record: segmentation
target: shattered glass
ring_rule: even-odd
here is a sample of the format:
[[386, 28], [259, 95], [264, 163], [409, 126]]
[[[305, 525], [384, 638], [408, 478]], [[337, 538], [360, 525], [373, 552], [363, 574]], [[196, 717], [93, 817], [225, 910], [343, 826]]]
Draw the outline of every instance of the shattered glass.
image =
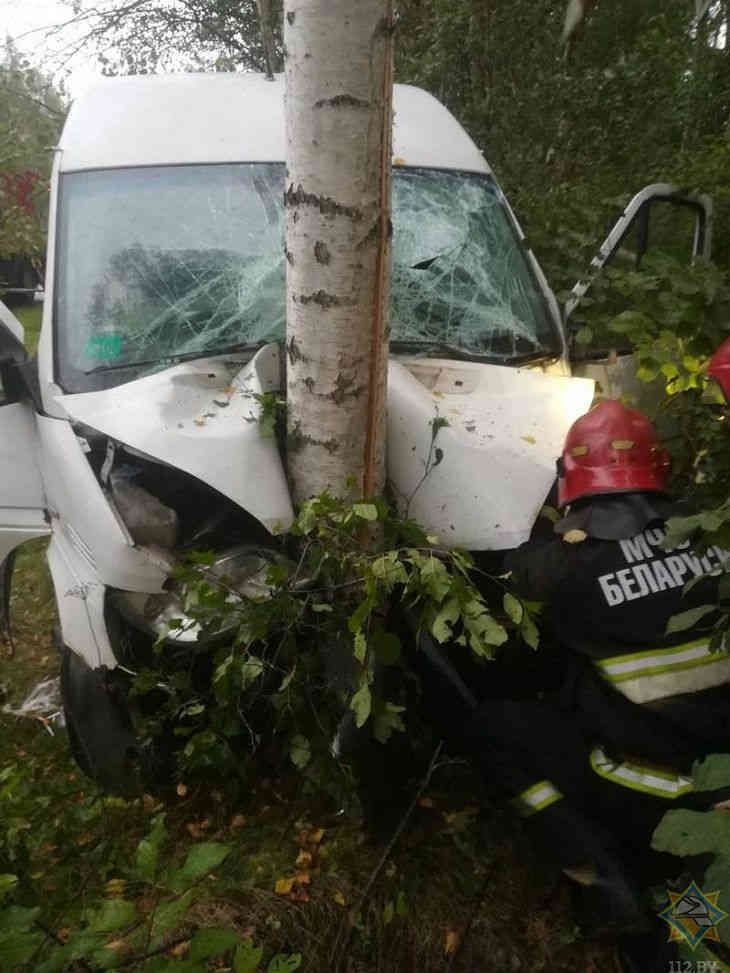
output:
[[[285, 339], [284, 166], [277, 163], [133, 168], [73, 173], [62, 176], [55, 320], [60, 385], [68, 391], [86, 391], [117, 384], [181, 360]], [[504, 360], [533, 353], [558, 353], [560, 343], [543, 296], [527, 262], [499, 192], [491, 177], [454, 171], [399, 169], [394, 170], [393, 205], [394, 234], [391, 339], [398, 348], [437, 353], [447, 345], [467, 356]]]
[[531, 272], [495, 183], [489, 177], [452, 171], [396, 169], [393, 181], [393, 220], [394, 226], [391, 339], [395, 342], [436, 343], [476, 356], [507, 359], [547, 350], [557, 338], [545, 300]]

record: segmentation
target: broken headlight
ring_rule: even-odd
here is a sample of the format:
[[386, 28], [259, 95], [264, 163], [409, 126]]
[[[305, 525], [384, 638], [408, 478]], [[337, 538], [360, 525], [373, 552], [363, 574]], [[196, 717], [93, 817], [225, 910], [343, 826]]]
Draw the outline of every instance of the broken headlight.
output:
[[[172, 587], [164, 592], [153, 594], [117, 590], [111, 594], [112, 603], [128, 623], [155, 638], [163, 637], [176, 644], [185, 643], [203, 644], [213, 638], [217, 638], [235, 630], [238, 623], [234, 613], [221, 621], [220, 627], [212, 631], [207, 627], [204, 634], [198, 622], [187, 614], [185, 608], [187, 593], [184, 585], [172, 581]], [[271, 565], [287, 563], [285, 558], [273, 550], [250, 545], [241, 545], [220, 553], [212, 565], [205, 569], [205, 577], [212, 585], [219, 584], [227, 594], [227, 601], [234, 603], [243, 599], [260, 600], [271, 596], [272, 586], [267, 579]]]

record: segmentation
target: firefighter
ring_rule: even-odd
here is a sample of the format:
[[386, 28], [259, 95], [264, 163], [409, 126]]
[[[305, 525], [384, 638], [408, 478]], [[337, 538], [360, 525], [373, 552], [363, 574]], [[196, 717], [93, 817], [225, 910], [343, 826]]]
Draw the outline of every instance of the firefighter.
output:
[[657, 865], [648, 851], [651, 833], [667, 809], [679, 806], [705, 809], [728, 798], [730, 790], [695, 793], [691, 777], [692, 763], [704, 755], [730, 749], [730, 656], [710, 652], [711, 612], [683, 630], [667, 634], [669, 619], [685, 611], [717, 603], [717, 578], [730, 554], [717, 548], [695, 553], [687, 541], [674, 550], [664, 549], [665, 521], [679, 509], [666, 495], [669, 461], [647, 417], [615, 401], [603, 401], [570, 427], [558, 468], [558, 495], [563, 514], [549, 539], [527, 541], [507, 559], [515, 584], [525, 598], [544, 602], [543, 629], [564, 651], [559, 691], [535, 700], [493, 700], [479, 708], [468, 729], [470, 749], [488, 779], [501, 781], [503, 791], [526, 817], [528, 828], [563, 870], [585, 886], [586, 923], [635, 934], [625, 945], [624, 969], [666, 969], [665, 930], [658, 940], [637, 890], [650, 873], [642, 874], [638, 864]]

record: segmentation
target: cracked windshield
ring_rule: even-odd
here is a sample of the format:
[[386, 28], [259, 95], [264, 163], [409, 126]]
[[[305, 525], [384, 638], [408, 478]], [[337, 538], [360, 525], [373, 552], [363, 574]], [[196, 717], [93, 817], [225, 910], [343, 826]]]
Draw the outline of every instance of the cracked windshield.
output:
[[[117, 384], [180, 360], [284, 339], [285, 327], [283, 166], [277, 163], [164, 167], [73, 173], [63, 177], [56, 318], [59, 382], [68, 391], [85, 391]], [[395, 350], [505, 361], [559, 352], [557, 331], [491, 177], [452, 171], [401, 169], [394, 171], [393, 194], [394, 232], [391, 341]]]

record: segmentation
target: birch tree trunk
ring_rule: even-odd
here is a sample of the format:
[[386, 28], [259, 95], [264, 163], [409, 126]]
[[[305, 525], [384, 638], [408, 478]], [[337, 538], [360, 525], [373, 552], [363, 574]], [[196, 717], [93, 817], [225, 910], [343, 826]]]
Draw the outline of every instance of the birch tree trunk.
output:
[[284, 10], [287, 164], [286, 203], [288, 469], [295, 503], [326, 490], [344, 498], [369, 497], [381, 491], [384, 484], [385, 448], [384, 444], [388, 322], [390, 301], [390, 182], [392, 109], [392, 0], [286, 0]]

